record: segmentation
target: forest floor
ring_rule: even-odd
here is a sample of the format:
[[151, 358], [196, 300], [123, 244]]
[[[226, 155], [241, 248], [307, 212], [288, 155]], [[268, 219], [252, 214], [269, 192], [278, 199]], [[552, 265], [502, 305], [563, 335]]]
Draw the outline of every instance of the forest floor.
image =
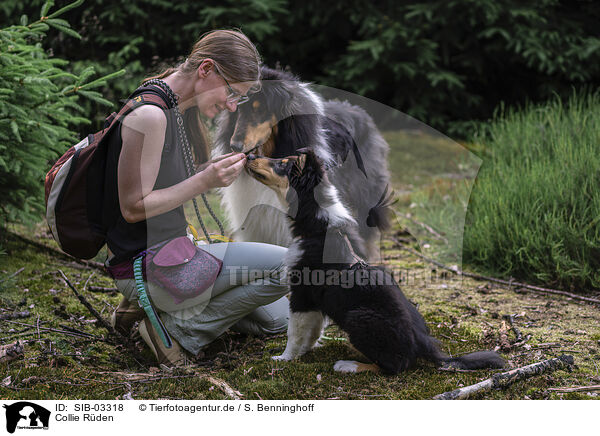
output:
[[[600, 391], [560, 392], [566, 388], [600, 385], [600, 313], [597, 306], [569, 297], [522, 291], [456, 275], [434, 266], [390, 240], [383, 241], [384, 262], [401, 281], [403, 291], [424, 316], [433, 336], [441, 340], [444, 350], [452, 355], [478, 350], [497, 348], [509, 363], [506, 369], [457, 372], [440, 370], [423, 361], [415, 368], [396, 376], [387, 376], [370, 373], [342, 374], [332, 371], [335, 360], [353, 358], [346, 335], [334, 325], [328, 327], [325, 345], [292, 362], [275, 362], [270, 357], [283, 351], [287, 335], [264, 338], [228, 332], [207, 347], [191, 368], [170, 370], [156, 367], [151, 354], [134, 328], [128, 348], [110, 335], [78, 300], [61, 277], [59, 269], [97, 310], [107, 320], [120, 300], [109, 277], [96, 268], [82, 265], [40, 245], [55, 247], [47, 232], [39, 228], [26, 236], [35, 243], [27, 243], [13, 233], [6, 234], [1, 270], [0, 318], [10, 318], [0, 321], [0, 346], [21, 342], [25, 352], [17, 359], [1, 364], [0, 398], [6, 399], [231, 399], [424, 399], [487, 379], [496, 373], [567, 354], [573, 356], [575, 364], [571, 371], [561, 370], [536, 376], [503, 388], [475, 395], [479, 399], [596, 399]], [[514, 330], [506, 320], [512, 314]], [[23, 317], [9, 319], [19, 312]], [[517, 341], [518, 331], [523, 339]]]
[[[437, 257], [416, 231], [420, 226], [413, 221], [419, 204], [429, 205], [434, 197], [444, 203], [456, 184], [476, 174], [478, 162], [457, 144], [438, 136], [389, 132], [385, 136], [391, 147], [389, 159], [398, 212], [392, 231], [382, 241], [383, 264], [394, 273], [407, 297], [418, 307], [434, 337], [441, 341], [443, 350], [452, 355], [479, 350], [497, 349], [508, 362], [504, 370], [456, 371], [441, 370], [426, 361], [395, 377], [370, 373], [342, 374], [333, 371], [334, 362], [355, 357], [343, 332], [333, 324], [327, 328], [325, 345], [290, 363], [271, 360], [285, 349], [286, 334], [264, 338], [227, 332], [208, 346], [189, 368], [172, 370], [156, 367], [153, 356], [134, 328], [126, 345], [108, 333], [63, 280], [60, 270], [104, 319], [108, 319], [121, 298], [104, 270], [77, 262], [61, 254], [43, 222], [34, 228], [11, 225], [0, 243], [6, 253], [0, 256], [0, 348], [19, 341], [25, 351], [12, 361], [0, 358], [0, 398], [7, 399], [357, 399], [428, 399], [445, 392], [477, 383], [498, 373], [564, 355], [573, 355], [575, 364], [571, 369], [548, 372], [473, 396], [478, 399], [600, 399], [600, 313], [598, 305], [568, 296], [534, 292], [455, 274], [429, 262], [415, 253]], [[216, 194], [207, 197], [219, 216], [223, 217]], [[580, 294], [598, 300], [600, 296], [580, 290]], [[449, 217], [460, 225], [460, 212]], [[448, 214], [437, 222], [448, 223]], [[187, 217], [195, 215], [189, 206]], [[434, 186], [435, 196], [427, 194]], [[419, 242], [404, 230], [418, 236]], [[102, 253], [95, 260], [104, 261]]]

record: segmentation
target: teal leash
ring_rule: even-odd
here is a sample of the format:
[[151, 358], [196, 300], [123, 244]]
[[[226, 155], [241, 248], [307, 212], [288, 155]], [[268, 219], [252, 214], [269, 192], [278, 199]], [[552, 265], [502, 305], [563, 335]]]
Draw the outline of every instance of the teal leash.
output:
[[142, 268], [142, 261], [146, 254], [144, 250], [134, 261], [134, 265], [133, 267], [136, 286], [139, 298], [139, 305], [143, 308], [149, 319], [165, 346], [168, 348], [172, 348], [172, 341], [166, 329], [162, 323], [150, 301], [146, 292], [146, 288], [144, 282]]

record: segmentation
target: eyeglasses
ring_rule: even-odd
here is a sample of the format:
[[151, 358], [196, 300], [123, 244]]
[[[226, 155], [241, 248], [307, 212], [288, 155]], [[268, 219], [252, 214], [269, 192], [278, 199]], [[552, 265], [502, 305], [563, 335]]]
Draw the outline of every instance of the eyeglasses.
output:
[[225, 82], [229, 93], [226, 98], [228, 103], [235, 103], [238, 105], [245, 103], [250, 99], [247, 95], [243, 95], [233, 89], [227, 80], [224, 76], [219, 70], [215, 64], [215, 70], [219, 75]]

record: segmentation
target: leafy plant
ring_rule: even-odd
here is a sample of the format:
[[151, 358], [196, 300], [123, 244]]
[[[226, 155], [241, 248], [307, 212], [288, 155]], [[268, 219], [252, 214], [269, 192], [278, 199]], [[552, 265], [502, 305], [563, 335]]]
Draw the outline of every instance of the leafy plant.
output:
[[[376, 2], [345, 0], [291, 2], [287, 0], [215, 0], [170, 2], [166, 0], [97, 0], [81, 8], [69, 10], [65, 15], [82, 36], [80, 41], [51, 28], [52, 41], [48, 45], [57, 56], [68, 57], [79, 69], [92, 64], [101, 75], [119, 68], [127, 68], [128, 74], [103, 92], [113, 100], [127, 96], [150, 70], [159, 70], [162, 62], [171, 65], [186, 54], [200, 35], [215, 28], [240, 28], [255, 42], [267, 64], [288, 66], [303, 79], [357, 93], [393, 107], [451, 135], [468, 138], [476, 121], [487, 121], [500, 102], [510, 105], [546, 101], [554, 92], [567, 99], [572, 87], [600, 86], [600, 39], [596, 30], [600, 15], [599, 3], [583, 0], [543, 0], [525, 3], [517, 0], [432, 0], [428, 1], [400, 0]], [[43, 0], [3, 0], [0, 9], [8, 17], [37, 10]], [[89, 119], [98, 109], [90, 105], [86, 109]]]
[[87, 67], [77, 74], [67, 71], [69, 61], [49, 56], [42, 44], [49, 29], [53, 28], [71, 37], [80, 37], [66, 21], [58, 17], [83, 3], [83, 0], [78, 0], [59, 9], [48, 15], [54, 1], [45, 2], [40, 13], [40, 19], [30, 23], [27, 16], [21, 16], [20, 24], [0, 29], [0, 196], [3, 200], [0, 206], [0, 216], [3, 222], [25, 222], [39, 219], [39, 214], [43, 209], [43, 179], [49, 164], [77, 140], [75, 126], [89, 123], [79, 103], [81, 96], [102, 105], [112, 105], [96, 89], [105, 85], [109, 80], [124, 73], [120, 71], [93, 79], [95, 73], [93, 67]]

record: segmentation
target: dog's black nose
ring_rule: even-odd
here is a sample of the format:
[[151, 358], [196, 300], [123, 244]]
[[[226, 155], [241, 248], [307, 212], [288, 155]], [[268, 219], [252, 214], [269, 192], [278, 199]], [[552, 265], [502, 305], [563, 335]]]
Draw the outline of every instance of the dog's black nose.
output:
[[244, 144], [242, 143], [231, 143], [230, 145], [232, 150], [236, 152], [240, 152], [243, 150], [244, 146]]
[[246, 161], [251, 161], [256, 159], [257, 157], [257, 156], [251, 153], [249, 154], [248, 154], [246, 158], [248, 160]]

